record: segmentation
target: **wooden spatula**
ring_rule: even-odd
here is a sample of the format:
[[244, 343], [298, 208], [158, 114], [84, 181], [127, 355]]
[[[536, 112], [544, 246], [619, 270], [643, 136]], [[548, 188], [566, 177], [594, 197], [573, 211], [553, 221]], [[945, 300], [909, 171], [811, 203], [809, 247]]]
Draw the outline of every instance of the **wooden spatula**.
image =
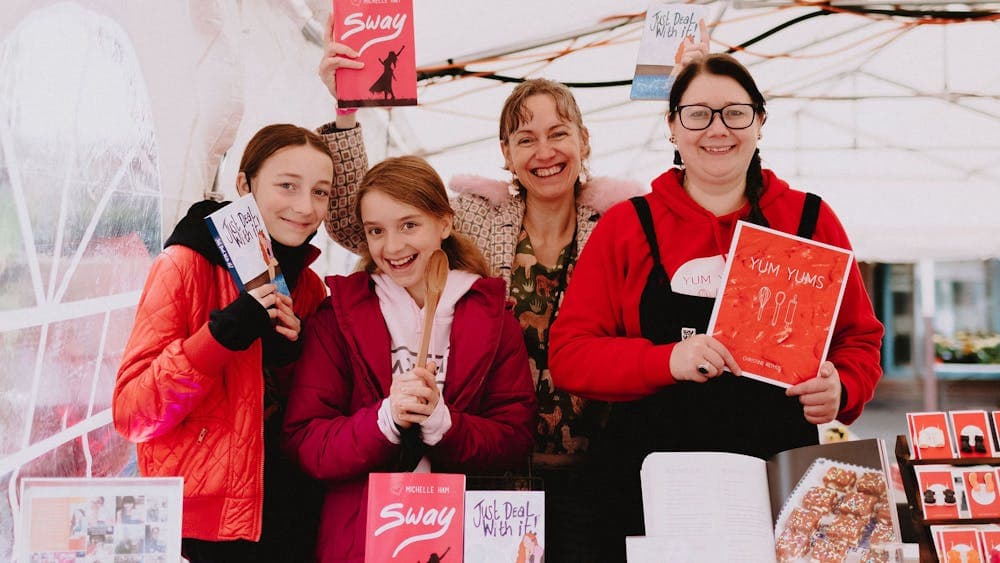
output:
[[417, 367], [425, 368], [434, 316], [442, 293], [446, 283], [449, 270], [448, 257], [443, 250], [438, 249], [432, 253], [428, 262], [425, 274], [425, 308], [422, 337], [417, 358]]

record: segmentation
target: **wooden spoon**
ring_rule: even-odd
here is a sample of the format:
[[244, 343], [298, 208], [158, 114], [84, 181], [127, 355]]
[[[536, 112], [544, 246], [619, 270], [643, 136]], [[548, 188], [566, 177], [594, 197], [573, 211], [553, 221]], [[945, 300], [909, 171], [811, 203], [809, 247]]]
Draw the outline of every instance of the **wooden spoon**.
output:
[[425, 298], [423, 332], [417, 359], [417, 367], [426, 367], [426, 362], [433, 321], [438, 304], [446, 283], [449, 270], [449, 264], [447, 254], [439, 249], [432, 252], [425, 271]]

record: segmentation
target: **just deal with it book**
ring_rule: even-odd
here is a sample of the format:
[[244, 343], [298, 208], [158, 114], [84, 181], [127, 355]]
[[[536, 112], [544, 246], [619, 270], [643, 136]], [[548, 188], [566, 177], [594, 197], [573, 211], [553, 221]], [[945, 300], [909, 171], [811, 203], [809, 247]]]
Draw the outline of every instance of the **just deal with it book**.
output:
[[692, 37], [696, 43], [702, 39], [699, 24], [706, 18], [707, 10], [705, 5], [668, 3], [661, 0], [653, 0], [647, 8], [630, 96], [634, 100], [667, 100], [674, 81], [673, 71], [683, 55], [682, 46], [685, 38]]
[[252, 194], [247, 194], [204, 218], [211, 234], [222, 255], [231, 274], [239, 290], [250, 290], [267, 283], [274, 283], [279, 293], [290, 295], [289, 289], [274, 254], [270, 236], [255, 200]]
[[412, 0], [334, 0], [334, 40], [350, 47], [359, 53], [359, 60], [366, 65], [361, 69], [338, 69], [336, 75], [336, 96], [339, 107], [404, 106], [417, 104], [417, 93], [413, 9]]

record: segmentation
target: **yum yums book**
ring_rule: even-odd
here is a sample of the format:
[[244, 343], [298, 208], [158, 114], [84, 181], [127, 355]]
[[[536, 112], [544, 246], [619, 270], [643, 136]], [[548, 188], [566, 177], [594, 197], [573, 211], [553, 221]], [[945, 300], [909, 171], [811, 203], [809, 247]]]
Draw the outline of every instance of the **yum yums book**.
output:
[[667, 3], [660, 0], [652, 0], [647, 9], [630, 96], [632, 100], [667, 100], [674, 80], [673, 72], [683, 53], [682, 46], [685, 38], [693, 37], [696, 43], [700, 40], [699, 22], [704, 20], [707, 10], [704, 5]]
[[336, 95], [339, 107], [394, 106], [417, 105], [417, 93], [413, 9], [412, 0], [334, 0], [333, 8], [336, 19], [334, 23], [334, 40], [350, 47], [359, 53], [359, 59], [365, 66], [361, 69], [338, 69], [336, 73]]
[[465, 561], [481, 563], [543, 563], [545, 547], [545, 492], [541, 491], [479, 490], [466, 492], [465, 539]]
[[643, 463], [641, 477], [645, 536], [626, 538], [629, 563], [671, 561], [743, 561], [797, 563], [816, 561], [900, 561], [900, 535], [895, 502], [887, 485], [890, 462], [882, 440], [868, 439], [797, 448], [781, 452], [766, 460], [738, 454], [719, 452], [661, 452], [650, 454]]
[[741, 221], [737, 224], [723, 276], [720, 295], [717, 300], [706, 332], [726, 346], [747, 376], [783, 387], [789, 387], [818, 375], [819, 369], [827, 354], [853, 258], [851, 251]]
[[270, 236], [266, 229], [263, 219], [252, 194], [248, 194], [207, 216], [205, 220], [214, 239], [238, 288], [242, 291], [252, 289], [267, 283], [274, 283], [281, 294], [290, 295], [289, 289], [274, 254]]
[[383, 563], [395, 561], [410, 563], [440, 563], [461, 562], [463, 558], [463, 535], [465, 484], [465, 476], [460, 474], [422, 473], [372, 473], [369, 477], [365, 561], [371, 563]]

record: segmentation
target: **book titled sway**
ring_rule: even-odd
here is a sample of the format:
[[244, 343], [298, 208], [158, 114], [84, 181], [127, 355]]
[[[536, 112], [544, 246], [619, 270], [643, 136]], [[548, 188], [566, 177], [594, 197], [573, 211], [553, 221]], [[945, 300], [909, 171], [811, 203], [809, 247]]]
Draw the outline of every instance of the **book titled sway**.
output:
[[274, 283], [279, 293], [290, 295], [289, 289], [274, 254], [270, 236], [255, 200], [252, 194], [248, 194], [206, 216], [205, 220], [212, 235], [239, 290], [253, 289], [267, 283]]
[[334, 40], [355, 49], [365, 66], [361, 69], [338, 69], [336, 73], [336, 95], [339, 107], [390, 106], [417, 105], [417, 93], [413, 9], [412, 0], [334, 0]]
[[693, 37], [696, 42], [700, 41], [699, 22], [704, 19], [707, 9], [705, 5], [668, 3], [661, 0], [652, 0], [647, 9], [630, 96], [634, 100], [667, 100], [674, 80], [673, 71], [683, 55], [682, 45], [685, 38]]
[[382, 563], [393, 561], [429, 563], [447, 563], [451, 561], [462, 561], [465, 484], [465, 476], [460, 474], [418, 473], [372, 473], [369, 477], [365, 557], [365, 562]]
[[886, 484], [890, 463], [882, 440], [871, 439], [802, 447], [781, 452], [766, 460], [738, 454], [719, 452], [661, 452], [650, 454], [643, 463], [641, 474], [645, 536], [626, 538], [629, 563], [660, 561], [767, 561], [790, 562], [829, 561], [899, 561], [900, 534], [895, 503]]
[[853, 257], [851, 251], [741, 221], [737, 224], [723, 276], [721, 293], [716, 300], [707, 332], [726, 346], [747, 376], [783, 387], [789, 387], [818, 375], [819, 369], [827, 354]]

